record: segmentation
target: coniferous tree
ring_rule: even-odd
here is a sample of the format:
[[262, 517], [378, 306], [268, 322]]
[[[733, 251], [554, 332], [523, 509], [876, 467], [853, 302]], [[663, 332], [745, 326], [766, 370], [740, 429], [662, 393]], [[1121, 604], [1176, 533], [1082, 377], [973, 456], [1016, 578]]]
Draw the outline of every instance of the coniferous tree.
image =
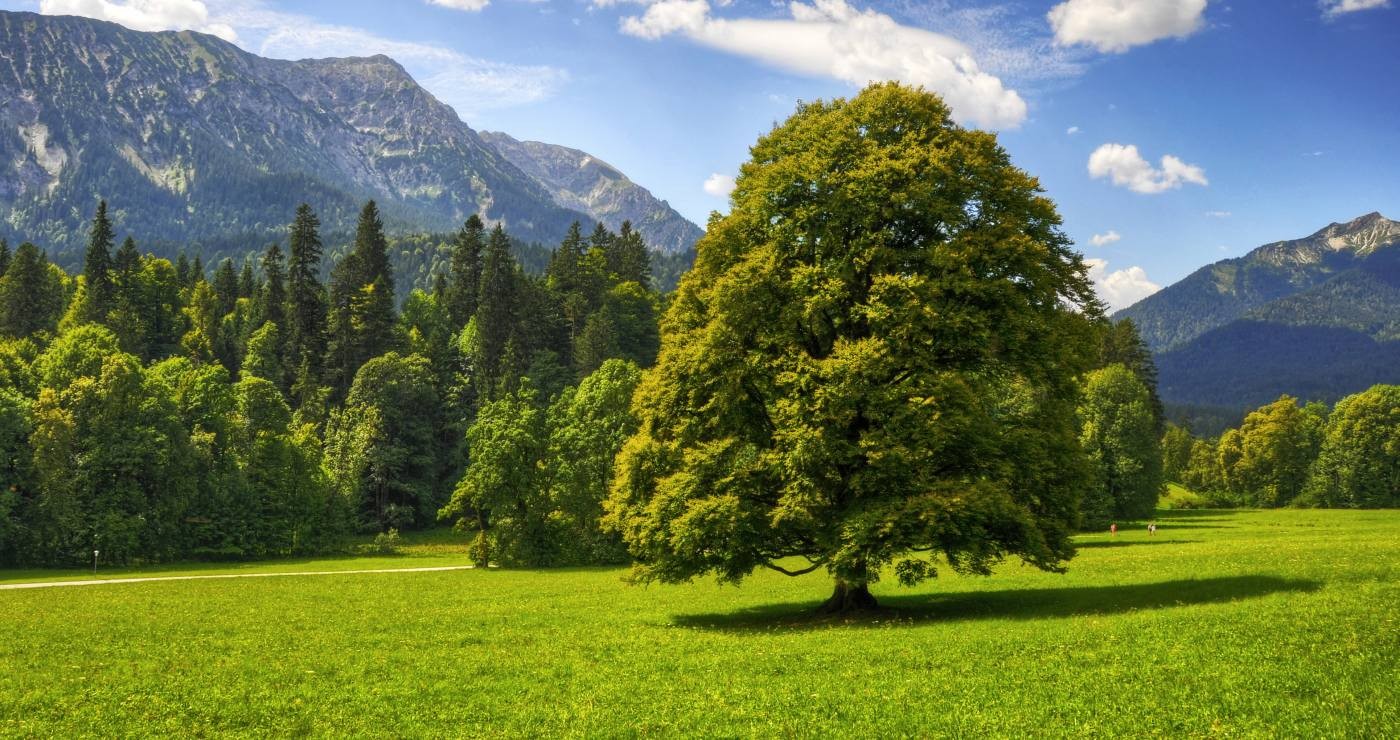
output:
[[479, 392], [482, 398], [492, 398], [501, 379], [501, 372], [508, 343], [513, 335], [517, 285], [516, 264], [509, 252], [509, 240], [499, 223], [493, 230], [488, 240], [483, 260], [478, 309], [476, 313], [477, 348], [474, 363], [476, 369]]
[[114, 294], [111, 273], [114, 235], [112, 226], [107, 214], [107, 205], [104, 199], [99, 204], [91, 229], [84, 264], [84, 274], [86, 282], [86, 303], [82, 318], [86, 321], [97, 322], [105, 321], [107, 313], [112, 307]]
[[12, 255], [8, 242], [4, 238], [0, 238], [0, 275], [7, 271]]
[[245, 258], [238, 279], [238, 288], [237, 292], [239, 298], [252, 298], [256, 294], [257, 288], [257, 283], [251, 261]]
[[232, 313], [239, 297], [239, 291], [238, 278], [231, 259], [225, 258], [220, 263], [215, 272], [212, 286], [218, 298], [219, 316], [223, 316]]
[[328, 378], [336, 399], [348, 392], [358, 370], [363, 363], [390, 350], [395, 344], [394, 284], [387, 253], [387, 243], [375, 203], [371, 199], [362, 209], [352, 250], [337, 265], [332, 274], [329, 318]]
[[181, 251], [178, 255], [175, 265], [176, 276], [178, 283], [182, 289], [192, 287], [193, 281], [193, 274], [191, 265], [184, 251]]
[[200, 280], [207, 279], [201, 256], [196, 254], [191, 267], [190, 282], [189, 288], [193, 288], [195, 283]]
[[277, 323], [280, 327], [285, 325], [287, 295], [286, 291], [284, 259], [279, 245], [272, 243], [267, 249], [262, 259], [263, 283], [257, 293], [257, 314], [263, 322]]
[[1158, 372], [1151, 353], [1132, 319], [1125, 318], [1118, 321], [1109, 323], [1106, 328], [1103, 341], [1100, 368], [1113, 364], [1121, 364], [1134, 373], [1147, 390], [1156, 429], [1159, 436], [1165, 431], [1165, 415], [1163, 405], [1158, 394]]
[[287, 273], [287, 329], [285, 341], [287, 348], [287, 366], [300, 372], [304, 366], [309, 388], [318, 386], [325, 348], [326, 295], [319, 279], [322, 245], [319, 234], [319, 220], [308, 204], [303, 203], [298, 207], [289, 235], [289, 261]]
[[630, 221], [624, 221], [617, 236], [612, 242], [610, 250], [609, 269], [619, 282], [636, 282], [645, 288], [651, 289], [651, 275], [650, 254], [640, 233], [634, 230]]
[[453, 327], [460, 328], [476, 313], [482, 266], [482, 253], [484, 238], [484, 225], [479, 216], [473, 214], [466, 221], [454, 240], [450, 268], [450, 275], [444, 290], [445, 306]]
[[63, 298], [61, 288], [43, 253], [32, 243], [24, 242], [16, 251], [4, 276], [0, 281], [0, 332], [16, 338], [30, 337], [41, 331], [53, 331], [63, 310]]

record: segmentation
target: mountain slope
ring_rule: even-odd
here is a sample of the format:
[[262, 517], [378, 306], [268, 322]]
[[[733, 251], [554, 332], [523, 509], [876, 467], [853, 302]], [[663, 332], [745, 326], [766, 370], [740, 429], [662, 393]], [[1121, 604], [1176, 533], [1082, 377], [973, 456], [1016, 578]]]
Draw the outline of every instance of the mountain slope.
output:
[[361, 200], [376, 197], [391, 227], [447, 231], [476, 211], [526, 240], [557, 241], [573, 220], [588, 217], [559, 205], [544, 186], [512, 164], [388, 57], [287, 61], [259, 58], [215, 37], [191, 32], [143, 33], [91, 19], [0, 11], [0, 235], [37, 241], [64, 261], [76, 252], [98, 197], [111, 200], [119, 232], [144, 241], [183, 241], [274, 234], [285, 228], [298, 201], [312, 202], [330, 231], [347, 229]]
[[1380, 382], [1400, 382], [1400, 224], [1371, 213], [1346, 224], [1334, 224], [1305, 239], [1266, 245], [1243, 257], [1208, 266], [1163, 292], [1173, 291], [1162, 301], [1141, 303], [1117, 315], [1151, 322], [1158, 347], [1168, 344], [1156, 357], [1162, 399], [1169, 404], [1238, 410], [1268, 403], [1284, 393], [1311, 400], [1334, 401]]
[[701, 229], [671, 208], [667, 202], [656, 198], [647, 190], [634, 183], [617, 169], [585, 152], [561, 146], [533, 141], [521, 141], [501, 132], [484, 132], [480, 135], [507, 159], [546, 187], [560, 206], [583, 212], [617, 232], [623, 221], [630, 221], [650, 246], [669, 252], [681, 252], [692, 247], [703, 234]]
[[1274, 301], [1301, 293], [1357, 266], [1379, 252], [1400, 243], [1400, 222], [1390, 221], [1376, 212], [1343, 224], [1334, 223], [1308, 237], [1264, 245], [1241, 257], [1222, 261], [1201, 268], [1184, 279], [1115, 314], [1119, 318], [1132, 318], [1152, 351], [1161, 352], [1177, 348], [1212, 329], [1220, 327]]

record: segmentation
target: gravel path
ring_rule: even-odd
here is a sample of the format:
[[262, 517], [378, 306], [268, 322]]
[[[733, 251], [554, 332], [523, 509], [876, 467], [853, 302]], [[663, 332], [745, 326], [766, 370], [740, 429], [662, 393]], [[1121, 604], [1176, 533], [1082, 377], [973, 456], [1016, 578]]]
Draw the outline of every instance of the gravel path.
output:
[[216, 579], [330, 575], [451, 571], [473, 569], [472, 565], [452, 566], [329, 571], [277, 572], [225, 574], [122, 578], [0, 584], [0, 590], [98, 585], [109, 584]]

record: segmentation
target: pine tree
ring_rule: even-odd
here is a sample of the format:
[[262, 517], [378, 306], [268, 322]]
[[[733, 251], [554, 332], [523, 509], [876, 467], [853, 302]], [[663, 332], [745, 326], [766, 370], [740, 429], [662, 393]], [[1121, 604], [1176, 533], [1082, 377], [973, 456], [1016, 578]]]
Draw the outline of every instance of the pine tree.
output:
[[640, 233], [634, 230], [630, 221], [624, 221], [617, 237], [612, 242], [609, 257], [609, 269], [619, 282], [638, 282], [642, 287], [650, 289], [652, 280], [651, 272], [650, 255]]
[[348, 391], [357, 371], [363, 363], [392, 349], [395, 343], [394, 283], [387, 255], [387, 242], [374, 200], [369, 202], [362, 209], [352, 250], [336, 266], [332, 273], [329, 313], [328, 378], [335, 398], [343, 398]]
[[103, 322], [112, 306], [114, 294], [111, 275], [112, 259], [111, 253], [114, 242], [113, 228], [107, 214], [107, 203], [101, 200], [93, 220], [84, 265], [87, 295], [83, 320], [94, 322]]
[[257, 291], [257, 282], [252, 265], [251, 260], [245, 258], [238, 279], [238, 298], [253, 298]]
[[239, 290], [238, 279], [231, 259], [226, 258], [220, 262], [215, 272], [212, 286], [218, 298], [218, 308], [220, 317], [233, 312], [239, 296]]
[[25, 241], [16, 251], [0, 284], [0, 333], [17, 338], [29, 337], [40, 331], [53, 331], [56, 327], [59, 314], [63, 311], [63, 296], [44, 255], [34, 244]]
[[301, 371], [304, 366], [308, 388], [318, 386], [325, 348], [326, 295], [319, 279], [322, 245], [319, 235], [319, 220], [308, 204], [298, 206], [289, 234], [289, 261], [287, 273], [287, 330], [285, 340], [287, 348], [287, 366]]
[[190, 283], [189, 287], [193, 289], [198, 281], [208, 279], [202, 261], [201, 255], [196, 255], [193, 262], [189, 279]]
[[175, 265], [177, 282], [181, 288], [189, 288], [193, 286], [193, 272], [189, 261], [184, 251], [180, 251]]
[[0, 238], [0, 275], [3, 275], [8, 269], [12, 256], [8, 243], [4, 238]]
[[514, 328], [516, 281], [516, 264], [509, 252], [509, 240], [499, 223], [493, 230], [488, 240], [483, 260], [478, 309], [475, 316], [477, 329], [477, 355], [474, 359], [477, 370], [479, 394], [482, 398], [492, 398], [499, 383], [507, 346]]
[[270, 322], [278, 324], [279, 328], [285, 326], [286, 306], [286, 290], [284, 258], [279, 245], [275, 243], [269, 245], [262, 259], [261, 263], [264, 280], [256, 295], [257, 301], [257, 314], [262, 322]]
[[557, 250], [552, 255], [548, 269], [549, 285], [563, 296], [580, 288], [580, 275], [584, 252], [580, 223], [575, 220]]
[[462, 328], [477, 310], [478, 294], [481, 276], [484, 224], [477, 215], [473, 214], [467, 220], [454, 241], [450, 269], [450, 275], [444, 292], [445, 304], [451, 324], [456, 329]]

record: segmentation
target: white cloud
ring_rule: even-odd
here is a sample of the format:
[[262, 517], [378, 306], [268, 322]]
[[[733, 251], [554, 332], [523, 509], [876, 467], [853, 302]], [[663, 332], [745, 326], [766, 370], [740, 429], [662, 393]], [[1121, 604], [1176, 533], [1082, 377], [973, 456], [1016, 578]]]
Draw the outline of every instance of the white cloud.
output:
[[1384, 8], [1391, 6], [1389, 0], [1321, 0], [1320, 5], [1326, 18], [1330, 19], [1342, 14], [1373, 9]]
[[453, 9], [473, 12], [480, 11], [489, 5], [489, 0], [427, 0], [430, 4]]
[[1119, 233], [1114, 230], [1110, 230], [1103, 234], [1096, 234], [1091, 237], [1090, 241], [1095, 247], [1100, 247], [1120, 241], [1122, 237]]
[[1227, 218], [1233, 214], [1229, 211], [1217, 210], [1205, 211], [1205, 216], [1216, 218]]
[[1138, 193], [1155, 194], [1180, 187], [1184, 182], [1205, 186], [1209, 184], [1202, 167], [1189, 164], [1172, 155], [1163, 155], [1160, 168], [1155, 168], [1141, 157], [1136, 146], [1107, 143], [1102, 145], [1091, 154], [1088, 163], [1089, 174], [1094, 178], [1110, 177], [1114, 185], [1126, 187]]
[[1077, 126], [1071, 126], [1066, 130], [1066, 134], [1072, 136], [1077, 134], [1081, 132], [1081, 129]]
[[137, 31], [193, 30], [217, 36], [231, 42], [239, 40], [236, 31], [225, 23], [211, 22], [208, 7], [200, 0], [74, 0], [40, 0], [38, 12], [48, 15], [75, 15], [113, 22]]
[[1105, 53], [1121, 53], [1132, 47], [1171, 37], [1185, 38], [1202, 27], [1207, 0], [1067, 0], [1049, 10], [1047, 17], [1054, 31], [1056, 42], [1062, 45], [1088, 44]]
[[1121, 270], [1110, 272], [1108, 261], [1097, 258], [1088, 258], [1084, 261], [1088, 267], [1089, 276], [1101, 300], [1113, 311], [1128, 307], [1160, 290], [1161, 286], [1150, 280], [1142, 267], [1134, 266]]
[[1026, 102], [997, 77], [980, 70], [968, 47], [948, 36], [897, 23], [890, 16], [871, 10], [856, 10], [844, 0], [813, 0], [812, 5], [795, 0], [788, 7], [791, 19], [713, 18], [708, 0], [660, 0], [649, 5], [641, 15], [622, 18], [621, 31], [648, 40], [678, 33], [706, 46], [806, 75], [828, 77], [860, 86], [872, 81], [895, 80], [922, 86], [943, 96], [957, 121], [987, 127], [1017, 127], [1027, 116]]
[[735, 177], [718, 173], [713, 173], [703, 183], [703, 191], [714, 197], [727, 198], [735, 187]]

